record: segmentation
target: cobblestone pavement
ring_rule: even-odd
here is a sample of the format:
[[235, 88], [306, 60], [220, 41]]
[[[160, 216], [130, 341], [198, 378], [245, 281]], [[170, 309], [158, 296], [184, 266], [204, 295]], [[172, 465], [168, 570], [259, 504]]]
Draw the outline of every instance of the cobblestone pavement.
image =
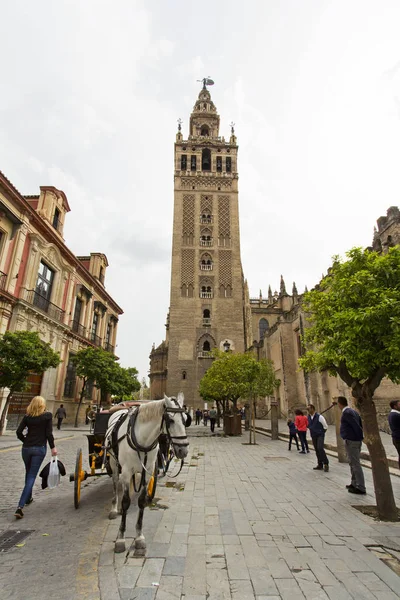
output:
[[[58, 599], [117, 600], [273, 600], [282, 599], [340, 600], [345, 599], [386, 600], [400, 598], [400, 578], [384, 561], [398, 567], [396, 557], [400, 559], [400, 525], [376, 522], [354, 509], [351, 505], [374, 504], [371, 470], [365, 469], [368, 496], [352, 496], [344, 487], [349, 481], [349, 467], [332, 458], [329, 473], [313, 471], [315, 454], [299, 455], [296, 451], [288, 452], [286, 443], [259, 436], [257, 446], [246, 446], [247, 437], [231, 438], [210, 435], [207, 427], [199, 426], [190, 429], [190, 452], [187, 464], [177, 478], [159, 481], [154, 506], [145, 511], [144, 528], [147, 544], [146, 557], [135, 557], [132, 551], [115, 556], [113, 546], [119, 522], [106, 519], [111, 497], [111, 481], [106, 477], [91, 481], [82, 492], [81, 509], [74, 511], [72, 499], [72, 484], [65, 482], [55, 490], [36, 493], [34, 504], [26, 509], [26, 517], [17, 527], [35, 530], [22, 548], [15, 548], [0, 557], [0, 598], [40, 600], [50, 594]], [[14, 509], [23, 475], [18, 451], [0, 452], [1, 476], [9, 474], [9, 505]], [[64, 431], [61, 436], [74, 438], [58, 442], [61, 459], [74, 462], [76, 447], [82, 444], [82, 434]], [[137, 510], [130, 510], [127, 521], [127, 549], [133, 540]], [[16, 528], [8, 512], [1, 511], [0, 526]], [[400, 478], [392, 477], [396, 496], [400, 500]], [[21, 475], [11, 474], [18, 467]], [[18, 478], [18, 493], [13, 489]]]
[[[100, 598], [97, 569], [100, 549], [108, 523], [107, 517], [111, 491], [111, 480], [107, 477], [90, 479], [83, 483], [80, 510], [75, 510], [73, 503], [73, 483], [69, 482], [68, 474], [74, 471], [77, 448], [81, 446], [84, 452], [83, 467], [87, 470], [87, 441], [83, 431], [65, 429], [55, 433], [59, 457], [66, 467], [67, 474], [55, 490], [40, 490], [41, 478], [37, 479], [34, 489], [34, 503], [24, 509], [25, 518], [17, 522], [13, 516], [22, 490], [24, 478], [24, 468], [20, 452], [21, 444], [12, 434], [4, 436], [0, 450], [0, 529], [2, 533], [8, 530], [34, 530], [25, 540], [25, 544], [0, 555], [0, 599], [41, 600], [52, 596], [58, 600], [70, 600], [77, 598], [96, 600]], [[51, 459], [48, 450], [43, 466]]]

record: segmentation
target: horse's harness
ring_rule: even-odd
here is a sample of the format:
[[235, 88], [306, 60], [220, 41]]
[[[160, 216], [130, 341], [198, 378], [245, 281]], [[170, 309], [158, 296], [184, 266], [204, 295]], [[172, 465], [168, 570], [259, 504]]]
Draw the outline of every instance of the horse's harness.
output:
[[[169, 407], [165, 406], [161, 422], [159, 435], [156, 438], [150, 445], [146, 446], [141, 445], [137, 440], [135, 432], [135, 426], [140, 407], [128, 411], [128, 413], [123, 414], [115, 424], [111, 433], [111, 448], [108, 449], [112, 451], [113, 457], [116, 461], [119, 469], [118, 452], [118, 445], [125, 437], [129, 446], [136, 451], [142, 467], [141, 479], [138, 488], [136, 488], [135, 476], [133, 479], [133, 486], [137, 494], [145, 484], [145, 473], [153, 474], [146, 470], [148, 453], [155, 449], [159, 442], [159, 436], [162, 432], [164, 423], [169, 443], [174, 447], [187, 447], [189, 443], [186, 435], [180, 436], [175, 436], [171, 434], [170, 427], [173, 421], [168, 413], [180, 414], [184, 426], [185, 424], [183, 416], [185, 411], [179, 404], [175, 397], [170, 398], [176, 405], [176, 407]], [[129, 415], [129, 419], [126, 433], [122, 436], [118, 438], [118, 430]], [[181, 459], [181, 464], [178, 472], [174, 477], [178, 476], [184, 464], [184, 459]], [[144, 460], [141, 459], [141, 454], [144, 454]], [[114, 429], [116, 434], [113, 440]], [[163, 469], [165, 474], [166, 470]]]

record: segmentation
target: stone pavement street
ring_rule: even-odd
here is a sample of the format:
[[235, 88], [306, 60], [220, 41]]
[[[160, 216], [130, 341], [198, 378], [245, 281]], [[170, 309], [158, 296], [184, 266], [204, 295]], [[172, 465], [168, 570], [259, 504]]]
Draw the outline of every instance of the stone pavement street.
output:
[[[91, 481], [82, 492], [81, 508], [75, 511], [72, 500], [72, 484], [65, 482], [56, 490], [37, 493], [34, 504], [26, 509], [26, 518], [17, 524], [19, 528], [35, 529], [22, 548], [14, 548], [0, 557], [0, 598], [33, 599], [45, 598], [50, 594], [58, 599], [117, 600], [209, 600], [346, 599], [387, 600], [400, 598], [400, 577], [387, 564], [398, 570], [400, 555], [400, 525], [377, 522], [354, 509], [351, 505], [374, 504], [371, 470], [365, 469], [368, 496], [352, 496], [344, 487], [349, 481], [349, 467], [332, 458], [329, 473], [313, 471], [315, 454], [299, 455], [296, 451], [288, 452], [287, 443], [259, 435], [257, 446], [246, 446], [247, 436], [228, 438], [210, 434], [208, 427], [190, 427], [190, 452], [187, 463], [177, 479], [159, 480], [154, 506], [146, 510], [144, 520], [147, 549], [146, 557], [135, 557], [132, 551], [116, 556], [112, 549], [119, 521], [108, 521], [107, 514], [111, 498], [111, 481], [106, 477]], [[75, 438], [58, 442], [61, 458], [73, 453], [83, 437], [81, 433], [60, 432]], [[0, 452], [1, 475], [10, 468], [16, 468], [17, 451]], [[130, 510], [127, 521], [128, 550], [135, 531], [136, 510]], [[16, 528], [9, 511], [1, 514], [0, 526]], [[400, 477], [392, 477], [397, 501], [400, 506]], [[14, 494], [9, 506], [15, 509]]]

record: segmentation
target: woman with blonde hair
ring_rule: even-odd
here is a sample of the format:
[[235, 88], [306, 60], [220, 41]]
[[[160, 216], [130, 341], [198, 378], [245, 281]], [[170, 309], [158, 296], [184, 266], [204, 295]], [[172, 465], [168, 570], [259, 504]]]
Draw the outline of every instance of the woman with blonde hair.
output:
[[[46, 410], [46, 403], [44, 398], [40, 396], [36, 396], [32, 400], [27, 408], [26, 414], [19, 425], [16, 433], [17, 437], [23, 442], [22, 455], [26, 470], [25, 485], [17, 508], [14, 515], [17, 519], [21, 519], [24, 515], [22, 509], [33, 501], [32, 495], [32, 491], [35, 480], [46, 454], [46, 446], [48, 441], [51, 450], [52, 456], [56, 456], [57, 452], [52, 431], [52, 413]], [[26, 436], [22, 433], [27, 429]]]

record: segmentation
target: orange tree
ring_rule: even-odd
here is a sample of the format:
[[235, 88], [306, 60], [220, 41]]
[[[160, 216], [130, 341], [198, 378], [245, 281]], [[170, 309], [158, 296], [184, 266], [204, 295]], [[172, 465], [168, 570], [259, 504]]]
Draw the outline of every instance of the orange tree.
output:
[[397, 513], [385, 450], [380, 437], [375, 404], [373, 399], [375, 391], [385, 376], [395, 383], [400, 383], [400, 247], [394, 247], [386, 254], [355, 248], [347, 252], [347, 261], [334, 257], [332, 266], [318, 287], [304, 296], [303, 308], [309, 314], [310, 326], [305, 332], [304, 341], [306, 352], [299, 360], [299, 364], [305, 371], [326, 370], [333, 375], [337, 375], [351, 388], [351, 392], [363, 420], [365, 439], [370, 454], [377, 507], [380, 518], [395, 521]]

